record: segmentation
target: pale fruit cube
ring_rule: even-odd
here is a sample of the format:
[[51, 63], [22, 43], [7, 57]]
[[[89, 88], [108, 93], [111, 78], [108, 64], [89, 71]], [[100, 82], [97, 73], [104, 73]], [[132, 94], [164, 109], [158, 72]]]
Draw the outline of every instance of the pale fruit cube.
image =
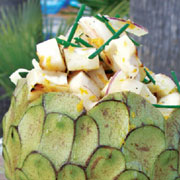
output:
[[109, 45], [107, 46], [106, 47], [104, 52], [107, 57], [106, 62], [115, 72], [121, 70], [128, 76], [131, 78], [133, 78], [137, 76], [139, 72], [139, 67], [143, 65], [142, 64], [137, 56], [137, 51], [135, 46], [132, 42], [127, 35], [123, 35], [123, 36], [117, 39], [111, 41]]
[[[106, 26], [105, 24], [94, 17], [82, 17], [79, 21], [79, 25], [83, 31], [84, 33], [84, 34], [88, 35], [88, 37], [95, 40], [101, 40], [103, 45], [109, 38], [111, 38], [113, 34], [111, 32]], [[97, 46], [99, 46], [99, 42], [97, 41]]]
[[[165, 105], [180, 105], [180, 94], [176, 92], [175, 92], [171, 94], [167, 94], [169, 95], [163, 97], [159, 100], [158, 104]], [[166, 120], [168, 118], [171, 113], [176, 109], [173, 108], [158, 108], [164, 116]]]
[[71, 92], [78, 96], [82, 101], [83, 104], [86, 109], [86, 110], [90, 110], [98, 101], [100, 96], [100, 91], [99, 89], [93, 80], [92, 80], [83, 72], [79, 72], [78, 74], [74, 75], [71, 79], [69, 83], [70, 91]]
[[136, 80], [128, 79], [125, 80], [121, 79], [118, 81], [119, 80], [115, 80], [110, 84], [109, 82], [109, 86], [107, 91], [108, 93], [109, 94], [117, 92], [128, 91], [133, 92], [142, 96], [143, 97], [149, 102], [153, 104], [156, 104], [157, 103], [157, 99], [156, 98], [150, 91], [146, 85]]
[[174, 91], [176, 91], [176, 87], [177, 89], [176, 85], [173, 80], [169, 77], [163, 74], [157, 74], [153, 76], [154, 79], [156, 83], [154, 85], [152, 82], [148, 84], [148, 88], [150, 89], [152, 93], [156, 93], [158, 97], [162, 97], [165, 96]]
[[46, 92], [55, 92], [68, 91], [69, 87], [67, 81], [67, 75], [66, 73], [58, 72], [51, 72], [43, 71], [39, 69], [32, 69], [28, 74], [26, 78], [27, 79], [28, 91], [29, 91], [28, 98], [29, 100], [33, 100], [40, 96], [42, 94]]
[[66, 69], [66, 67], [62, 56], [57, 42], [55, 38], [48, 40], [38, 44], [36, 48], [37, 48], [37, 54], [39, 58], [41, 68], [45, 70], [52, 71], [60, 71], [64, 72]]
[[95, 58], [91, 59], [88, 58], [91, 54], [95, 52], [97, 50], [94, 48], [79, 48], [71, 47], [71, 46], [69, 47], [64, 49], [64, 52], [66, 64], [69, 71], [75, 71], [82, 70], [87, 71], [94, 70], [99, 68], [99, 59], [97, 55]]
[[102, 65], [100, 65], [99, 69], [91, 71], [90, 71], [87, 73], [90, 77], [97, 85], [100, 89], [103, 89], [108, 82], [108, 79], [105, 73], [104, 69]]
[[76, 74], [70, 79], [69, 83], [70, 91], [78, 94], [87, 94], [89, 93], [85, 90], [87, 89], [92, 92], [95, 96], [99, 98], [100, 96], [100, 90], [93, 80], [90, 79], [85, 73], [81, 71], [82, 72], [80, 72]]

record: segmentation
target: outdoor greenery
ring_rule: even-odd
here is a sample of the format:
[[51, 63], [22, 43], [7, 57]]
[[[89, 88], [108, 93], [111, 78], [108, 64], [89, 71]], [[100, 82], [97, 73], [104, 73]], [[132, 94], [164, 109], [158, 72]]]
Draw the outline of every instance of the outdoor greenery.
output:
[[125, 17], [125, 16], [128, 17], [129, 11], [129, 6], [130, 0], [79, 0], [80, 2], [85, 4], [92, 8], [92, 13], [95, 14], [99, 13], [104, 14], [111, 16]]
[[37, 43], [43, 40], [42, 29], [42, 16], [41, 14], [39, 0], [29, 0], [21, 5], [23, 6], [18, 6], [18, 10], [12, 7], [11, 8], [5, 7], [7, 8], [1, 8], [0, 11], [1, 16], [0, 23], [0, 85], [5, 89], [6, 93], [5, 95], [0, 97], [10, 96], [14, 88], [12, 83], [10, 82], [9, 77], [12, 73], [19, 68], [25, 68], [29, 69], [32, 68], [31, 61], [32, 58], [35, 57], [35, 48]]

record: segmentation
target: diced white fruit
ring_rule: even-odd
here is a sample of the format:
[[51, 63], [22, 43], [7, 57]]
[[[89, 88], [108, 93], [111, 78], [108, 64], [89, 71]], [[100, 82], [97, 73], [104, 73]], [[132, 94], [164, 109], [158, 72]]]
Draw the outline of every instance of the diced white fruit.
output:
[[145, 28], [129, 20], [125, 20], [120, 18], [108, 17], [107, 17], [109, 21], [109, 22], [113, 27], [115, 30], [119, 30], [121, 28], [126, 24], [129, 24], [129, 26], [126, 31], [133, 34], [137, 36], [142, 36], [148, 34], [148, 30]]
[[37, 69], [32, 69], [28, 74], [26, 78], [27, 78], [27, 81], [29, 93], [28, 98], [29, 100], [33, 100], [40, 96], [42, 94], [46, 92], [54, 92], [67, 91], [69, 88], [67, 82], [67, 75], [66, 73], [58, 72], [50, 72], [44, 71]]
[[85, 93], [85, 94], [87, 93], [83, 91], [84, 87], [90, 90], [95, 96], [99, 98], [100, 96], [100, 90], [97, 86], [94, 81], [89, 78], [85, 73], [81, 71], [81, 72], [78, 73], [71, 78], [69, 82], [70, 91], [75, 93], [79, 93], [81, 94]]
[[108, 59], [107, 59], [108, 61], [106, 62], [115, 72], [121, 70], [128, 76], [132, 78], [136, 77], [138, 75], [139, 71], [139, 67], [143, 65], [142, 64], [137, 56], [137, 51], [135, 46], [132, 42], [127, 35], [125, 35], [121, 37], [121, 38], [113, 40], [110, 43], [105, 49], [105, 53]]
[[102, 39], [105, 43], [112, 35], [112, 34], [109, 29], [108, 29], [104, 23], [93, 17], [83, 17], [79, 20], [79, 24], [85, 34], [89, 36], [92, 39], [99, 39], [97, 38]]
[[41, 43], [37, 45], [37, 54], [39, 58], [40, 62], [40, 65], [42, 69], [50, 71], [60, 71], [64, 72], [66, 68], [64, 61], [62, 56], [57, 42], [55, 38], [48, 40]]
[[153, 104], [155, 104], [157, 103], [157, 99], [156, 98], [150, 91], [146, 85], [136, 80], [128, 79], [124, 80], [119, 78], [120, 79], [116, 78], [115, 79], [113, 82], [109, 83], [109, 88], [108, 86], [107, 92], [108, 94], [117, 92], [128, 91], [133, 92], [142, 96], [143, 97], [149, 102]]
[[99, 68], [99, 59], [97, 55], [95, 58], [91, 59], [87, 58], [97, 49], [93, 48], [75, 48], [70, 46], [70, 47], [64, 49], [64, 52], [66, 64], [69, 71], [75, 71], [82, 70], [87, 71], [94, 70]]
[[95, 106], [99, 99], [88, 89], [84, 87], [83, 89], [84, 93], [85, 91], [86, 93], [81, 94], [83, 93], [77, 94], [76, 94], [82, 101], [83, 105], [87, 111], [89, 110], [94, 106]]
[[176, 90], [176, 85], [173, 80], [169, 77], [163, 74], [157, 74], [153, 76], [153, 77], [156, 82], [156, 84], [150, 83], [148, 84], [148, 88], [150, 89], [152, 93], [156, 93], [158, 97], [162, 97], [167, 95], [173, 91]]
[[100, 65], [99, 69], [91, 71], [90, 71], [87, 73], [90, 77], [97, 85], [100, 89], [103, 89], [108, 82], [108, 79], [105, 73], [104, 69], [102, 65]]
[[83, 103], [83, 104], [88, 111], [98, 100], [100, 96], [100, 90], [97, 86], [94, 81], [89, 78], [84, 72], [80, 72], [78, 73], [72, 77], [69, 83], [69, 86], [70, 92], [74, 93], [80, 97], [82, 99]]
[[[175, 92], [171, 94], [167, 94], [169, 95], [163, 97], [159, 100], [158, 104], [165, 105], [180, 105], [180, 94], [176, 92]], [[166, 120], [168, 118], [170, 114], [174, 111], [174, 108], [158, 108], [164, 116]]]

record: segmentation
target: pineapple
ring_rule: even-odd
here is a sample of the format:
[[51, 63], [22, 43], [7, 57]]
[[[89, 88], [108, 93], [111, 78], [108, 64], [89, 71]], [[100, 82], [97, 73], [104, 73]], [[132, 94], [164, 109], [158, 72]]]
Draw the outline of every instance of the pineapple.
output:
[[124, 92], [112, 93], [105, 97], [96, 105], [91, 110], [87, 111], [83, 108], [79, 111], [78, 107], [81, 102], [80, 98], [75, 95], [65, 92], [52, 92], [43, 94], [38, 99], [28, 102], [28, 88], [26, 79], [20, 79], [12, 98], [9, 110], [4, 117], [3, 122], [4, 137], [3, 144], [3, 155], [5, 162], [5, 167], [6, 177], [10, 180], [89, 180], [107, 180], [150, 179], [173, 179], [178, 177], [178, 153], [180, 114], [180, 110], [174, 111], [168, 120], [164, 120], [161, 112], [146, 101], [143, 97], [131, 92]]
[[[12, 180], [130, 180], [134, 179], [143, 180], [173, 180], [180, 177], [179, 154], [180, 109], [169, 108], [168, 112], [160, 110], [151, 104], [162, 105], [180, 105], [180, 96], [175, 85], [170, 78], [160, 75], [153, 75], [158, 82], [153, 82], [150, 75], [146, 72], [136, 53], [136, 48], [127, 35], [119, 36], [103, 49], [98, 50], [100, 57], [103, 52], [113, 65], [111, 67], [102, 56], [100, 59], [97, 55], [93, 59], [89, 58], [104, 41], [111, 37], [111, 34], [104, 24], [93, 18], [81, 18], [79, 22], [74, 24], [80, 27], [79, 31], [83, 31], [85, 37], [93, 47], [74, 47], [75, 40], [65, 42], [70, 43], [67, 47], [62, 44], [58, 45], [54, 38], [38, 45], [37, 50], [39, 58], [39, 63], [33, 60], [34, 69], [29, 71], [21, 69], [12, 74], [11, 81], [15, 83], [16, 87], [12, 97], [10, 107], [3, 119], [3, 154], [5, 165], [5, 172], [7, 179]], [[119, 19], [120, 24], [114, 24], [114, 20], [110, 19], [108, 22], [113, 28], [121, 26], [124, 22], [130, 24], [129, 31], [141, 35], [148, 32], [129, 21], [123, 21]], [[146, 75], [153, 83], [145, 84], [143, 81]], [[108, 75], [103, 62], [113, 71]], [[26, 79], [21, 77], [19, 72], [28, 72]], [[69, 32], [71, 37], [80, 33], [75, 32], [73, 35]], [[164, 81], [168, 79], [168, 83]], [[123, 63], [123, 56], [125, 60]]]

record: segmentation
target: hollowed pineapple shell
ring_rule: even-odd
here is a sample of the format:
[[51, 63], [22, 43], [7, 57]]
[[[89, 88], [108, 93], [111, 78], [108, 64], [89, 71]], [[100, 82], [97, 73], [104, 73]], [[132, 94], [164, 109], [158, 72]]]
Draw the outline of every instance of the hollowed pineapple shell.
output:
[[154, 107], [146, 101], [140, 96], [129, 92], [117, 93], [109, 95], [88, 112], [83, 109], [80, 112], [78, 107], [81, 101], [78, 97], [67, 93], [47, 93], [32, 102], [28, 102], [27, 97], [27, 85], [25, 80], [20, 80], [17, 86], [11, 101], [11, 105], [3, 120], [3, 129], [4, 133], [3, 146], [3, 155], [5, 162], [5, 169], [6, 177], [10, 180], [109, 180], [146, 180], [150, 179], [155, 180], [170, 180], [178, 179], [179, 173], [179, 156], [178, 152], [179, 142], [180, 109], [175, 111], [168, 120], [165, 120], [159, 110]]

